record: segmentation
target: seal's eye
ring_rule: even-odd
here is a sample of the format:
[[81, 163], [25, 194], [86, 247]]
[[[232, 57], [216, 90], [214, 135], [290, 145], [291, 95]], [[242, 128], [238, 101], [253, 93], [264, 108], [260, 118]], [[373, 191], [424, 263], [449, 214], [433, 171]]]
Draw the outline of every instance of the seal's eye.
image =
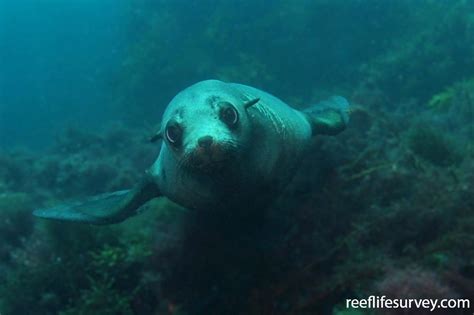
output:
[[181, 142], [182, 138], [182, 129], [175, 123], [170, 123], [166, 128], [165, 135], [168, 142], [174, 146], [178, 146]]
[[237, 125], [239, 121], [239, 115], [235, 107], [232, 104], [225, 102], [222, 105], [220, 112], [220, 118], [224, 123], [228, 125], [229, 128], [235, 128]]

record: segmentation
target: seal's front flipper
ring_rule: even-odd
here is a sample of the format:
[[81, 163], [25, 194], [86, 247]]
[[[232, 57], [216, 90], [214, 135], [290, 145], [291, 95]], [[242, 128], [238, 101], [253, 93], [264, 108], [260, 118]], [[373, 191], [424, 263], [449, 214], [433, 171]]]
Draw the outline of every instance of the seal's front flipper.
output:
[[102, 225], [118, 223], [126, 219], [139, 213], [138, 209], [154, 197], [159, 197], [160, 193], [158, 188], [151, 178], [147, 178], [142, 183], [132, 190], [124, 190], [95, 196], [79, 202], [61, 205], [52, 208], [35, 210], [33, 214], [38, 217], [57, 220], [71, 221], [91, 224]]
[[321, 102], [303, 111], [311, 125], [313, 135], [319, 134], [328, 135], [336, 135], [345, 129], [349, 120], [349, 111], [350, 109], [348, 101], [344, 98], [340, 96], [334, 96], [326, 100]]

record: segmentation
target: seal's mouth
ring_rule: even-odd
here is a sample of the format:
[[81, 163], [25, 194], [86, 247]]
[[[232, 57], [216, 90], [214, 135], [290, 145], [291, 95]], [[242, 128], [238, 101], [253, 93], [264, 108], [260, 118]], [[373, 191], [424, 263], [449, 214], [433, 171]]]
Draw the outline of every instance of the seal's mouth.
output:
[[181, 163], [184, 167], [198, 171], [209, 172], [220, 171], [232, 166], [237, 159], [238, 147], [229, 143], [221, 144], [216, 143], [205, 147], [197, 147], [182, 157]]

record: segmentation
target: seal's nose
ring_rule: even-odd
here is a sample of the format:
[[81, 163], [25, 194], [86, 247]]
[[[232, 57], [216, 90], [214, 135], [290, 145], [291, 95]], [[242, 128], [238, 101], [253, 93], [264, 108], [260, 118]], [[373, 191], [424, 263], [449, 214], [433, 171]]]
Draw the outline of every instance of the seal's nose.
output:
[[213, 140], [212, 136], [205, 136], [198, 139], [198, 145], [203, 148], [209, 148], [213, 142]]

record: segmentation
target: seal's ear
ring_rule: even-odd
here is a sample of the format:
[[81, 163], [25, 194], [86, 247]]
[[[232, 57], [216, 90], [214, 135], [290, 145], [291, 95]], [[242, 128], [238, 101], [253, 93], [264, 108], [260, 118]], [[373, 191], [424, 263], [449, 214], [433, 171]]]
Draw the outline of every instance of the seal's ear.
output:
[[161, 139], [162, 138], [162, 134], [161, 125], [159, 125], [157, 129], [158, 131], [149, 138], [149, 141], [153, 143]]
[[138, 210], [150, 200], [161, 195], [158, 187], [151, 177], [148, 175], [138, 186], [133, 189], [114, 192], [91, 197], [81, 201], [57, 206], [52, 208], [35, 210], [32, 214], [38, 217], [56, 220], [69, 221], [99, 225], [104, 225], [118, 223], [123, 221], [141, 212]]
[[257, 98], [250, 100], [244, 103], [244, 105], [243, 105], [246, 110], [260, 101], [260, 98]]
[[328, 135], [336, 135], [345, 129], [348, 123], [350, 110], [349, 104], [347, 100], [340, 96], [334, 96], [326, 100], [321, 102], [303, 111], [307, 118], [311, 126], [313, 135], [319, 134]]

